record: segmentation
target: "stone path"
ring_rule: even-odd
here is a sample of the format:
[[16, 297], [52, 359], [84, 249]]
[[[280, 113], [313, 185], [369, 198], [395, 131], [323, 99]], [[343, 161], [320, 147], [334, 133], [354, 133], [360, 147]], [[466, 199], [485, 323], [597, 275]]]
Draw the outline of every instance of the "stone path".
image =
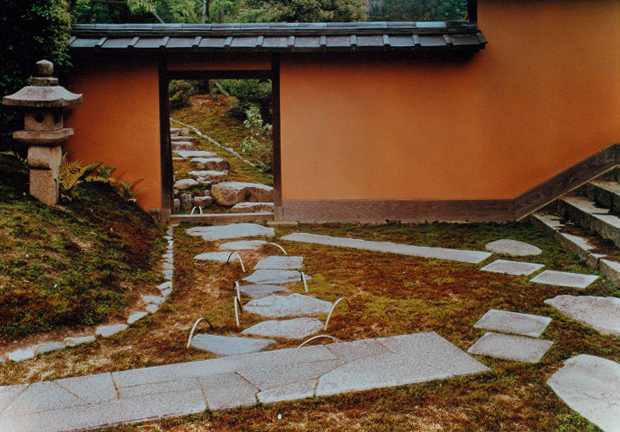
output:
[[8, 432], [53, 432], [95, 428], [122, 423], [137, 422], [164, 417], [179, 416], [201, 412], [208, 408], [214, 410], [318, 396], [331, 395], [345, 392], [395, 386], [485, 372], [489, 369], [435, 333], [421, 333], [410, 335], [273, 351], [199, 361], [70, 378], [32, 384], [0, 387], [0, 430]]

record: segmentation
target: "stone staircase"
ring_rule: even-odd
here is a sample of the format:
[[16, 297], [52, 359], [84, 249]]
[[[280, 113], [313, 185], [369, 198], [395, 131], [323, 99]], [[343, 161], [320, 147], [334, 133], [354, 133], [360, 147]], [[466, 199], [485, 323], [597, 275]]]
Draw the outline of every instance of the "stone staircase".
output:
[[[224, 207], [230, 207], [232, 213], [252, 214], [257, 213], [273, 213], [274, 209], [273, 200], [273, 187], [260, 184], [227, 181], [230, 165], [228, 161], [211, 152], [198, 150], [196, 145], [197, 139], [189, 134], [188, 129], [178, 128], [171, 128], [171, 143], [173, 155], [173, 161], [188, 161], [195, 169], [188, 173], [189, 177], [182, 179], [176, 179], [174, 186], [174, 213], [200, 208], [200, 212], [215, 203]], [[186, 190], [191, 188], [191, 194]]]
[[616, 284], [620, 283], [620, 168], [614, 168], [604, 174], [561, 197], [541, 210], [530, 216], [531, 222], [552, 237], [569, 250], [579, 255], [590, 266], [600, 271]]

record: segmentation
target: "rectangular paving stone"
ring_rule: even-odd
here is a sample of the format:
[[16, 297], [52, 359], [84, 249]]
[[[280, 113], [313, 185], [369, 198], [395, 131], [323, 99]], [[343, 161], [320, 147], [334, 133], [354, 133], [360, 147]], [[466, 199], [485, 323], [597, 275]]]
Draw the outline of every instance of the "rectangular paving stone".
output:
[[473, 327], [478, 328], [516, 334], [524, 336], [536, 337], [540, 336], [551, 321], [551, 318], [541, 316], [490, 309]]
[[5, 409], [8, 406], [18, 397], [25, 391], [28, 386], [27, 384], [20, 384], [22, 385], [0, 386], [0, 416]]
[[487, 332], [467, 351], [471, 354], [484, 355], [508, 360], [535, 363], [537, 363], [548, 350], [554, 342], [545, 340], [535, 339], [519, 336], [507, 335], [491, 332]]
[[188, 392], [176, 393], [172, 396], [164, 394], [151, 395], [138, 398], [111, 401], [98, 404], [83, 405], [78, 407], [12, 417], [0, 417], [0, 430], [15, 432], [59, 432], [99, 428], [118, 424], [138, 422], [168, 417], [175, 417], [203, 412], [207, 408], [201, 389]]
[[119, 387], [119, 399], [129, 399], [138, 397], [166, 393], [164, 394], [169, 394], [201, 389], [200, 385], [197, 378], [189, 378], [162, 382], [128, 387]]
[[531, 282], [559, 286], [569, 287], [583, 289], [587, 288], [593, 282], [598, 279], [598, 276], [557, 271], [546, 270], [529, 281]]
[[364, 358], [387, 354], [389, 352], [384, 345], [373, 339], [368, 339], [366, 340], [361, 340], [342, 343], [333, 343], [325, 346], [342, 362], [347, 362], [359, 359]]
[[257, 400], [256, 395], [259, 390], [239, 375], [235, 373], [229, 373], [225, 374], [215, 375], [200, 379], [209, 408], [213, 410], [234, 408], [244, 406], [250, 406], [256, 404]]
[[268, 269], [279, 270], [295, 270], [303, 268], [303, 256], [270, 256], [261, 260], [255, 265], [254, 270], [264, 270]]
[[318, 378], [337, 367], [341, 362], [334, 360], [329, 361], [309, 363], [302, 363], [280, 366], [277, 367], [243, 369], [237, 372], [257, 388], [264, 391], [268, 389], [281, 387], [286, 385]]
[[13, 417], [33, 413], [37, 413], [78, 406], [87, 404], [85, 402], [53, 382], [39, 382], [29, 385], [27, 389], [23, 392], [8, 406], [3, 415]]
[[274, 388], [260, 392], [257, 396], [261, 403], [273, 403], [283, 401], [289, 401], [301, 399], [313, 396], [317, 385], [317, 380], [308, 380], [306, 381], [298, 382], [282, 386], [283, 387]]
[[481, 268], [482, 271], [514, 275], [529, 275], [543, 268], [543, 264], [530, 263], [504, 260], [497, 260]]
[[418, 246], [385, 242], [379, 242], [355, 239], [335, 237], [321, 235], [302, 233], [295, 233], [282, 237], [282, 240], [341, 247], [345, 247], [379, 252], [399, 254], [419, 257], [440, 259], [470, 263], [479, 263], [490, 257], [492, 253], [479, 251], [463, 250]]
[[69, 391], [88, 403], [100, 403], [106, 401], [113, 400], [118, 398], [111, 373], [66, 378], [57, 380], [53, 382]]

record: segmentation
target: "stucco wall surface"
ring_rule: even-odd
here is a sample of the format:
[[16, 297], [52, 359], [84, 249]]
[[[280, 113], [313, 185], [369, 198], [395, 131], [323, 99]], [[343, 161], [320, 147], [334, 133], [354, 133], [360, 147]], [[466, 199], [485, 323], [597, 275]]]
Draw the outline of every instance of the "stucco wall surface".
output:
[[482, 0], [479, 4], [479, 26], [489, 42], [487, 48], [465, 63], [415, 60], [406, 56], [361, 57], [343, 56], [332, 58], [302, 55], [283, 57], [281, 64], [282, 185], [283, 200], [389, 199], [404, 200], [509, 199], [517, 196], [600, 150], [620, 140], [620, 12], [617, 0], [567, 1], [521, 1]]

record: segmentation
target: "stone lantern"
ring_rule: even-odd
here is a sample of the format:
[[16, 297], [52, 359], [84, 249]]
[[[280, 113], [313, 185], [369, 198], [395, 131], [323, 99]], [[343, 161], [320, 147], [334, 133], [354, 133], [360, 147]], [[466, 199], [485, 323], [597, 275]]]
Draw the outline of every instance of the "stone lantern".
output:
[[45, 59], [36, 63], [36, 76], [29, 80], [30, 85], [9, 96], [5, 96], [2, 101], [3, 105], [18, 107], [24, 110], [24, 130], [14, 132], [13, 136], [16, 141], [28, 144], [28, 163], [30, 167], [30, 194], [48, 205], [54, 205], [58, 202], [59, 194], [59, 185], [58, 180], [60, 163], [62, 158], [62, 150], [61, 143], [74, 134], [72, 128], [63, 128], [63, 110], [68, 106], [81, 103], [82, 95], [75, 94], [58, 85], [58, 79], [53, 77], [53, 64]]

